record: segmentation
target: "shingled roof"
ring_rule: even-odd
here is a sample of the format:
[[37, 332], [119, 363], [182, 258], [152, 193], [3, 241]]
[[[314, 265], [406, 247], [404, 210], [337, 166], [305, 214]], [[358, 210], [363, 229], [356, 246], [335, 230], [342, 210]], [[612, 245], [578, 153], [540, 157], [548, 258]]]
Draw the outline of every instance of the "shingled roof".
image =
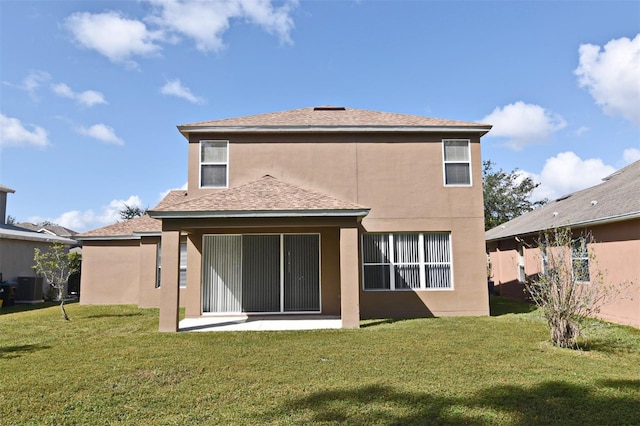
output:
[[616, 221], [640, 218], [640, 160], [628, 166], [603, 179], [603, 183], [558, 199], [530, 212], [524, 214], [486, 232], [485, 237], [488, 241], [535, 233], [544, 230], [564, 226], [585, 226]]
[[139, 234], [160, 233], [162, 226], [160, 220], [151, 218], [148, 214], [135, 218], [120, 222], [80, 234], [75, 236], [76, 239], [81, 240], [112, 239], [135, 239], [139, 238]]
[[68, 238], [72, 238], [79, 233], [63, 226], [57, 225], [39, 225], [27, 222], [22, 222], [17, 224], [19, 227], [27, 229], [38, 232], [45, 232], [62, 237]]
[[335, 131], [400, 131], [404, 130], [408, 131], [445, 130], [473, 131], [483, 134], [490, 130], [491, 126], [486, 124], [428, 117], [330, 106], [310, 107], [241, 117], [199, 122], [181, 125], [177, 127], [185, 136], [192, 132], [237, 131], [320, 131], [324, 130]]
[[180, 217], [272, 217], [297, 216], [363, 216], [367, 214], [369, 209], [354, 203], [337, 199], [333, 197], [283, 182], [269, 175], [265, 175], [261, 178], [243, 185], [191, 198], [175, 204], [162, 203], [148, 213], [153, 217], [163, 218]]

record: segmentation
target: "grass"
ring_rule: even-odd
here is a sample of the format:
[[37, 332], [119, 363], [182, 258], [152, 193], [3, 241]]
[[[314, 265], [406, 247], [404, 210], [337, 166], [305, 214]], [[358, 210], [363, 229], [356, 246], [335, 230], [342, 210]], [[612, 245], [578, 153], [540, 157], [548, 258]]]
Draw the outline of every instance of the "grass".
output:
[[72, 321], [64, 323], [57, 306], [0, 314], [0, 424], [92, 424], [151, 424], [174, 425], [199, 424], [352, 424], [356, 425], [465, 424], [472, 425], [495, 424], [518, 425], [559, 424], [639, 424], [640, 398], [640, 330], [597, 322], [583, 352], [559, 349], [547, 344], [548, 334], [540, 314], [523, 305], [492, 298], [494, 316], [481, 318], [444, 318], [395, 321], [367, 321], [360, 330], [328, 330], [288, 332], [157, 333], [158, 310], [126, 306], [96, 306], [66, 305]]

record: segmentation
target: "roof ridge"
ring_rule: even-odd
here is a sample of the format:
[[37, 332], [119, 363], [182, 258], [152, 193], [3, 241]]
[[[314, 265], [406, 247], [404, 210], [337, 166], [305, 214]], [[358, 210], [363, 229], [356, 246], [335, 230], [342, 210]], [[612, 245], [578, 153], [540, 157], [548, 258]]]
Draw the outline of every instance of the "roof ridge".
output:
[[481, 127], [483, 131], [488, 131], [491, 127], [490, 125], [476, 122], [449, 119], [412, 114], [346, 107], [328, 106], [305, 107], [287, 110], [246, 115], [237, 117], [230, 117], [184, 124], [178, 126], [178, 130], [185, 131], [192, 127], [234, 127], [239, 128], [243, 127], [254, 128], [288, 128], [307, 127], [324, 128], [340, 127], [344, 128], [371, 127], [445, 127], [449, 126], [466, 127]]

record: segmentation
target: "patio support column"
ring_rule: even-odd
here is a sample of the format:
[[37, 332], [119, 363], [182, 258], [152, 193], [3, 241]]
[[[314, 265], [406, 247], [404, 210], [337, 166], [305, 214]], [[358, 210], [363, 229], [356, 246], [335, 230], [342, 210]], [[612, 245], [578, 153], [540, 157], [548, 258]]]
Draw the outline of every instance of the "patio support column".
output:
[[341, 312], [342, 328], [359, 328], [360, 319], [359, 298], [359, 267], [358, 244], [358, 228], [340, 228], [340, 266]]
[[179, 265], [180, 243], [180, 230], [165, 230], [164, 223], [161, 240], [161, 284], [159, 326], [159, 331], [164, 332], [178, 332], [179, 310]]

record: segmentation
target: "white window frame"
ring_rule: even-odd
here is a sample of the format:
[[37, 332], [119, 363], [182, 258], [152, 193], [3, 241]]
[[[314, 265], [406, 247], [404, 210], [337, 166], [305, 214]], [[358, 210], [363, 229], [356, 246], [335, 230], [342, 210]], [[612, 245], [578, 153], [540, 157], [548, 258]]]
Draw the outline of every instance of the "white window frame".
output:
[[[179, 269], [179, 288], [187, 288], [187, 243], [188, 242], [184, 241], [180, 243]], [[181, 278], [184, 276], [184, 279]]]
[[520, 282], [525, 283], [526, 281], [525, 257], [524, 249], [524, 245], [520, 244], [519, 243], [517, 251], [518, 255], [518, 278]]
[[[213, 189], [218, 188], [228, 188], [229, 182], [229, 140], [213, 140], [200, 140], [199, 143], [198, 162], [199, 160], [199, 179], [198, 183], [200, 188], [209, 188]], [[225, 185], [221, 186], [204, 186], [202, 183], [202, 171], [203, 167], [208, 165], [225, 165]], [[226, 157], [224, 162], [205, 162], [202, 160], [203, 144], [207, 143], [226, 143]]]
[[[442, 139], [442, 149], [443, 171], [443, 182], [444, 186], [451, 187], [468, 187], [473, 186], [472, 170], [471, 151], [471, 143], [470, 139]], [[469, 172], [469, 184], [447, 184], [446, 165], [448, 164], [467, 164]], [[455, 160], [446, 160], [445, 153], [445, 147], [447, 142], [466, 142], [467, 146], [467, 161]]]
[[156, 275], [155, 288], [158, 289], [161, 287], [161, 271], [162, 267], [161, 256], [161, 243], [156, 244]]
[[[362, 281], [361, 286], [363, 291], [381, 292], [414, 291], [452, 291], [455, 289], [454, 282], [454, 271], [453, 258], [452, 237], [450, 231], [434, 231], [432, 232], [400, 232], [382, 233], [378, 232], [364, 233], [361, 236], [361, 273]], [[414, 265], [417, 263], [396, 262], [394, 242], [394, 235], [407, 233], [418, 234], [418, 250], [419, 260], [417, 264], [419, 267], [420, 288], [396, 288], [395, 281], [395, 266]], [[388, 239], [389, 249], [389, 263], [365, 263], [364, 258], [364, 235], [371, 234], [386, 235]], [[448, 254], [449, 262], [430, 262], [426, 261], [426, 254], [424, 248], [424, 235], [435, 233], [448, 235]], [[390, 288], [386, 289], [366, 288], [364, 269], [366, 265], [389, 265], [389, 278]], [[442, 288], [435, 288], [427, 287], [426, 271], [429, 266], [445, 265], [449, 267], [450, 275], [450, 287]]]
[[[590, 261], [588, 244], [586, 238], [581, 237], [572, 241], [570, 257], [571, 257], [572, 275], [573, 279], [577, 282], [584, 283], [589, 283], [591, 280]], [[581, 277], [576, 277], [576, 273], [575, 263], [578, 262], [582, 263], [582, 262], [586, 261], [586, 268], [587, 280], [581, 279]], [[580, 251], [578, 254], [575, 248], [578, 244], [580, 248], [584, 248], [584, 251]]]
[[[184, 240], [180, 242], [179, 265], [179, 273], [178, 277], [179, 281], [179, 288], [186, 288], [187, 284], [187, 278], [186, 274], [187, 270], [187, 244]], [[161, 288], [161, 272], [162, 268], [161, 261], [161, 243], [159, 242], [156, 246], [156, 275], [155, 288]], [[184, 272], [184, 280], [181, 279], [183, 270]]]

